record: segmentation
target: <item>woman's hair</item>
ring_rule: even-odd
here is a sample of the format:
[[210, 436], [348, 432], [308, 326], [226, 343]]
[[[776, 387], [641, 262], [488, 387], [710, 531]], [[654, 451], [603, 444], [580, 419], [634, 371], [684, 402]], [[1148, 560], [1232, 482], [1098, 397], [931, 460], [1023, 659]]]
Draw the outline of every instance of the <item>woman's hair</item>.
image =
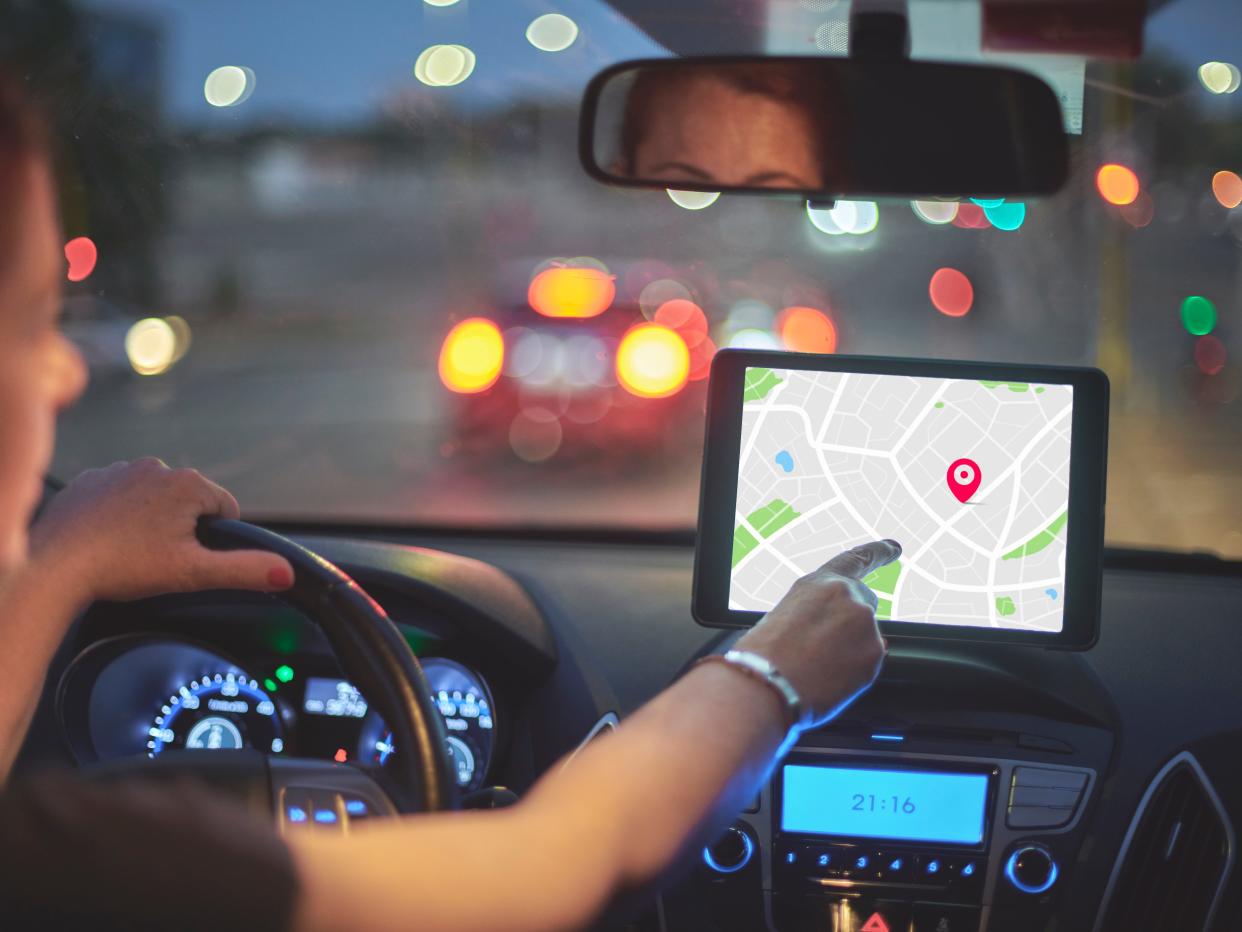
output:
[[22, 188], [24, 177], [23, 169], [31, 160], [45, 157], [47, 150], [47, 140], [45, 127], [35, 108], [30, 102], [21, 83], [13, 76], [0, 68], [0, 206], [0, 265], [9, 252], [10, 243], [19, 211], [15, 207], [20, 206], [25, 194]]

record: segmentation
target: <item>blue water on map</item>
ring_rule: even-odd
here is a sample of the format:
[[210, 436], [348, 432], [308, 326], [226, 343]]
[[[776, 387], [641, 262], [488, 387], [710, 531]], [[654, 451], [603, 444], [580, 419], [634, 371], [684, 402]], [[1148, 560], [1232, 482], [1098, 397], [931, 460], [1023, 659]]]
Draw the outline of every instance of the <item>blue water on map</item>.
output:
[[1056, 600], [1058, 596], [1058, 593], [1056, 589], [1049, 588], [1045, 590], [1046, 595], [1048, 595], [1050, 599]]
[[786, 450], [782, 450], [776, 454], [775, 459], [776, 464], [780, 466], [786, 473], [791, 473], [794, 468], [794, 462], [790, 453]]

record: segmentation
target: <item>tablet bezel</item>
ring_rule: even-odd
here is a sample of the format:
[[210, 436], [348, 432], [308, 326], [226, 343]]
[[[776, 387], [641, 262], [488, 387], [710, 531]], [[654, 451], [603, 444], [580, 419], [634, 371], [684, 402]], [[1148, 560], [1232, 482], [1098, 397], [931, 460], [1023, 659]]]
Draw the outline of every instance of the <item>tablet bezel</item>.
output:
[[1074, 650], [1090, 649], [1099, 635], [1109, 396], [1108, 376], [1094, 368], [808, 354], [760, 350], [725, 349], [717, 353], [712, 363], [708, 397], [691, 612], [698, 623], [707, 627], [746, 628], [757, 622], [764, 613], [729, 609], [728, 604], [741, 437], [745, 370], [750, 367], [1071, 385], [1074, 391], [1071, 431], [1071, 451], [1063, 625], [1060, 633], [894, 621], [880, 621], [881, 632], [887, 637], [1015, 643]]

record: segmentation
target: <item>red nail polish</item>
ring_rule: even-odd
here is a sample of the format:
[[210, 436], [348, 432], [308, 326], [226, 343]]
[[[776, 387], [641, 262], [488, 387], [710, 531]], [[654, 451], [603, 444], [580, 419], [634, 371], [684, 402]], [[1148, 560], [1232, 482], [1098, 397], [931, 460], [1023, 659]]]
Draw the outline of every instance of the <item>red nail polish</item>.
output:
[[294, 580], [291, 572], [287, 569], [283, 567], [277, 567], [269, 570], [267, 574], [267, 581], [270, 587], [277, 589], [286, 589], [292, 586]]

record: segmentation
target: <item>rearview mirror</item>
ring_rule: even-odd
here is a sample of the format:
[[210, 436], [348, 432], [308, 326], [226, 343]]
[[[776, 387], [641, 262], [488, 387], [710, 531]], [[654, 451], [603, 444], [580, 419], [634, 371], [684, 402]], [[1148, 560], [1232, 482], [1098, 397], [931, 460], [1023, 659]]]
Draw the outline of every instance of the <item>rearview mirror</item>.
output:
[[579, 154], [588, 173], [609, 184], [705, 191], [782, 192], [823, 200], [839, 197], [1002, 196], [1051, 194], [1063, 185], [1069, 167], [1060, 106], [1052, 90], [1035, 76], [1013, 69], [895, 60], [763, 57], [653, 60], [623, 63], [598, 74], [587, 87], [583, 104]]

